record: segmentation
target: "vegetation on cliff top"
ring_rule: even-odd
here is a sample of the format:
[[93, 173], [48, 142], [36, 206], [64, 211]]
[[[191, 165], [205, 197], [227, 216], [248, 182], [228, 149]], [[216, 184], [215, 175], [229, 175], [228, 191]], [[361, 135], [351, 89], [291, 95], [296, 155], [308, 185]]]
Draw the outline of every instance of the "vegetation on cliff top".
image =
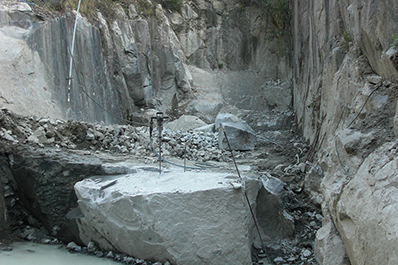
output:
[[[84, 16], [90, 18], [95, 14], [95, 11], [100, 10], [103, 15], [107, 18], [111, 19], [115, 17], [116, 11], [115, 12], [117, 4], [122, 7], [126, 12], [130, 5], [134, 4], [136, 8], [140, 13], [147, 14], [153, 14], [154, 4], [147, 0], [82, 0], [81, 3], [79, 12]], [[55, 0], [49, 0], [45, 1], [50, 8], [58, 12], [65, 12], [73, 9], [76, 10], [78, 6], [78, 0], [63, 0], [59, 1]], [[183, 0], [155, 0], [154, 3], [160, 3], [163, 8], [172, 10], [173, 11], [179, 11], [183, 4]]]
[[267, 23], [267, 30], [269, 25], [273, 27], [273, 31], [270, 31], [274, 37], [278, 37], [283, 34], [288, 27], [290, 20], [291, 14], [289, 6], [289, 0], [243, 0], [242, 4], [246, 6], [253, 4], [262, 10], [262, 15], [265, 19]]

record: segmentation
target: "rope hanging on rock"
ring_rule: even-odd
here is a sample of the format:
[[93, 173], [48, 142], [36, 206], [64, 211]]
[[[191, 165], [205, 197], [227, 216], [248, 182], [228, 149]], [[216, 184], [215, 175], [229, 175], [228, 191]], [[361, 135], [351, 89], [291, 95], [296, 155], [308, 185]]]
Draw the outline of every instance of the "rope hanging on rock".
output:
[[68, 82], [67, 101], [69, 104], [70, 100], [70, 96], [72, 77], [72, 69], [73, 61], [74, 45], [76, 32], [78, 15], [79, 15], [79, 11], [81, 2], [81, 0], [79, 0], [76, 17], [74, 27], [72, 41], [70, 59], [70, 64], [69, 69]]

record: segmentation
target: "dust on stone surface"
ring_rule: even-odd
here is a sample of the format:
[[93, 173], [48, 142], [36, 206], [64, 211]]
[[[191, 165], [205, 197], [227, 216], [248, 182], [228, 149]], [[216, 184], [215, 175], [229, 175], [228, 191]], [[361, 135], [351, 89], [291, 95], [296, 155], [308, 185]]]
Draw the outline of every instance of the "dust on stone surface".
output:
[[[8, 163], [16, 162], [15, 157], [48, 157], [57, 156], [61, 164], [71, 162], [76, 155], [76, 160], [85, 159], [94, 165], [102, 163], [128, 160], [139, 165], [146, 165], [157, 168], [158, 161], [148, 141], [149, 132], [147, 127], [135, 127], [128, 125], [116, 125], [90, 124], [79, 121], [20, 116], [3, 108], [0, 112], [1, 132], [0, 130], [1, 154], [8, 159]], [[289, 191], [283, 196], [282, 208], [293, 217], [295, 230], [293, 237], [279, 242], [266, 242], [266, 249], [270, 263], [278, 263], [282, 261], [288, 264], [317, 264], [314, 257], [313, 248], [316, 232], [321, 226], [322, 219], [320, 205], [313, 204], [304, 190], [305, 169], [311, 165], [303, 163], [309, 147], [302, 139], [293, 123], [292, 127], [284, 131], [264, 131], [258, 134], [258, 140], [257, 147], [252, 151], [245, 152], [233, 151], [235, 156], [238, 166], [250, 166], [250, 172], [258, 175], [267, 174], [283, 181], [285, 190]], [[215, 170], [229, 171], [233, 174], [236, 173], [230, 152], [217, 150], [217, 133], [193, 132], [176, 132], [164, 129], [163, 139], [163, 155], [169, 160], [182, 164], [183, 148], [186, 144], [190, 150], [188, 154], [189, 162], [194, 161], [210, 162], [220, 167]], [[44, 231], [47, 237], [53, 238], [52, 231], [23, 208], [19, 201], [15, 192], [12, 197], [18, 200], [13, 207], [8, 206], [11, 219], [9, 234], [2, 239], [3, 244], [15, 240], [20, 240], [28, 225]], [[47, 181], [56, 183], [57, 176], [70, 173], [58, 172], [56, 167], [54, 172], [47, 177]], [[47, 197], [49, 205], [57, 200], [54, 196]], [[261, 258], [253, 254], [253, 262], [261, 263]], [[88, 169], [87, 176], [94, 173]], [[62, 213], [67, 214], [61, 209], [57, 209]], [[259, 249], [253, 249], [254, 254]], [[66, 192], [63, 197], [69, 196]], [[80, 180], [85, 177], [79, 176]], [[157, 144], [155, 140], [155, 149]]]

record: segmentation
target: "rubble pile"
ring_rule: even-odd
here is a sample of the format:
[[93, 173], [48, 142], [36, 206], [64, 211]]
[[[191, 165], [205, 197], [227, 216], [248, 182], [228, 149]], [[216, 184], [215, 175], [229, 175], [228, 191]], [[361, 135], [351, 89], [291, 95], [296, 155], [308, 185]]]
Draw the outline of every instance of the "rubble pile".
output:
[[[96, 151], [105, 151], [117, 154], [132, 155], [140, 157], [152, 157], [156, 156], [154, 150], [159, 150], [158, 131], [155, 129], [151, 140], [149, 136], [149, 128], [144, 126], [136, 127], [129, 125], [113, 125], [93, 124], [80, 121], [55, 119], [46, 118], [26, 117], [19, 116], [10, 112], [6, 109], [2, 109], [0, 118], [5, 125], [1, 128], [0, 137], [8, 141], [12, 144], [31, 144], [41, 147], [46, 147], [53, 146], [59, 148], [63, 148]], [[194, 130], [190, 130], [186, 132], [179, 130], [175, 131], [168, 129], [164, 129], [162, 133], [162, 156], [166, 158], [171, 156], [172, 157], [184, 158], [195, 161], [230, 161], [230, 153], [221, 151], [218, 147], [219, 137], [219, 132], [214, 132]], [[235, 151], [235, 157], [245, 157], [245, 152]], [[17, 120], [17, 124], [13, 123]]]

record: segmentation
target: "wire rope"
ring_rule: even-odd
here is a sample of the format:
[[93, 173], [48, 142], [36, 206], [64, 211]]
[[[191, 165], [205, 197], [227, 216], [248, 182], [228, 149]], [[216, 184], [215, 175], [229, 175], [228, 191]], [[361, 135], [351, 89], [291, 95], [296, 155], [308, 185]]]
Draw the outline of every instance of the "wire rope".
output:
[[[147, 126], [149, 125], [145, 124], [128, 120], [113, 113], [101, 104], [96, 101], [83, 87], [81, 83], [81, 80], [79, 75], [75, 75], [77, 76], [77, 82], [76, 86], [96, 105], [102, 110], [114, 118], [126, 124], [142, 126]], [[61, 29], [63, 34], [66, 41], [67, 51], [70, 56], [71, 60], [71, 64], [73, 68], [77, 69], [76, 65], [75, 60], [73, 60], [74, 56], [72, 53], [71, 48], [67, 40], [67, 37], [66, 30], [63, 23], [61, 21]], [[51, 11], [56, 18], [60, 19], [63, 17], [61, 17], [48, 5], [47, 1], [43, 0], [42, 1]], [[71, 71], [68, 78], [68, 83], [71, 78]], [[70, 89], [69, 87], [68, 90]]]

